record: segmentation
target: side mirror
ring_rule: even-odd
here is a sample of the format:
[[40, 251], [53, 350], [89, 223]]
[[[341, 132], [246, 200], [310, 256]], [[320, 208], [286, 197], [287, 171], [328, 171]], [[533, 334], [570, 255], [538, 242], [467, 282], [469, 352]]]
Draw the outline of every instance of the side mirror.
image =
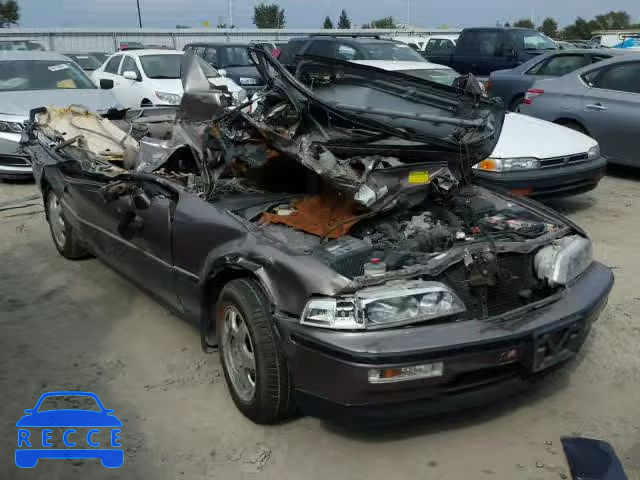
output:
[[110, 79], [100, 79], [99, 84], [101, 89], [106, 89], [104, 90], [113, 89], [114, 87], [114, 81]]
[[224, 69], [218, 69], [218, 74], [219, 72], [220, 76], [225, 77], [227, 76], [227, 71]]
[[26, 409], [25, 408], [24, 413], [28, 414], [32, 414], [34, 410], [35, 409]]
[[151, 200], [149, 196], [143, 191], [137, 191], [132, 197], [134, 207], [138, 210], [143, 210], [148, 209], [151, 205]]
[[127, 79], [128, 80], [137, 81], [139, 80], [138, 75], [136, 72], [132, 71], [127, 71], [123, 72], [123, 78]]

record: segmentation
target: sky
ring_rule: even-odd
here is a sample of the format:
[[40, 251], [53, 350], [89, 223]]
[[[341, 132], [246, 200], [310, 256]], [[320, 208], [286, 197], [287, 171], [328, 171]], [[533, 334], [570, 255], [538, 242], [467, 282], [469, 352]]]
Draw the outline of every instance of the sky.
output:
[[[538, 25], [547, 15], [556, 18], [562, 26], [573, 22], [578, 15], [587, 18], [613, 10], [627, 10], [635, 22], [640, 22], [640, 0], [537, 0], [533, 1], [515, 0], [459, 0], [455, 1], [407, 0], [278, 0], [279, 5], [285, 9], [287, 28], [320, 28], [325, 16], [329, 15], [336, 22], [342, 8], [346, 9], [355, 26], [377, 18], [392, 16], [398, 22], [404, 22], [407, 17], [407, 5], [410, 4], [410, 24], [426, 27], [437, 27], [444, 24], [454, 27], [493, 25], [498, 21], [505, 22], [533, 16]], [[137, 27], [136, 0], [18, 0], [22, 14], [21, 27], [118, 27], [122, 28]], [[221, 20], [227, 23], [229, 14], [229, 1], [233, 4], [233, 23], [240, 28], [252, 28], [253, 7], [261, 0], [139, 0], [145, 27], [170, 28], [178, 24], [201, 28], [207, 20], [214, 26]], [[271, 3], [277, 0], [266, 0]]]

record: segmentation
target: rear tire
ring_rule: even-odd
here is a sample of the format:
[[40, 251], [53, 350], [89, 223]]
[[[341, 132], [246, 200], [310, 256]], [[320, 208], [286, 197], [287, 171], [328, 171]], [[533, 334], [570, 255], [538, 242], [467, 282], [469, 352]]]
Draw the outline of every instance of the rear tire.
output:
[[71, 227], [66, 221], [63, 213], [60, 199], [56, 192], [52, 189], [47, 189], [45, 192], [45, 207], [46, 217], [49, 224], [54, 244], [61, 255], [68, 259], [75, 260], [85, 258], [90, 256], [89, 252], [84, 248]]
[[520, 113], [521, 109], [521, 107], [524, 103], [524, 97], [522, 96], [518, 96], [518, 97], [514, 99], [508, 109], [512, 112]]
[[216, 328], [219, 341], [219, 353], [227, 385], [236, 406], [248, 419], [260, 424], [275, 423], [292, 415], [294, 408], [292, 399], [289, 372], [286, 359], [278, 344], [274, 333], [268, 299], [261, 287], [255, 280], [242, 278], [230, 281], [223, 289], [216, 306]]

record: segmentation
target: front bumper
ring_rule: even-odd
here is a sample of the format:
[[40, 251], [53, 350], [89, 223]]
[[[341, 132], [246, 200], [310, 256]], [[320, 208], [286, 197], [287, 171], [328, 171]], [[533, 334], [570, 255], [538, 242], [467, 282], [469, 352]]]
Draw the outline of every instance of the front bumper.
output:
[[[308, 414], [323, 416], [340, 414], [360, 416], [414, 416], [464, 408], [507, 396], [526, 386], [536, 377], [565, 362], [577, 353], [588, 333], [591, 323], [596, 320], [605, 304], [614, 281], [611, 270], [596, 261], [575, 283], [565, 290], [557, 301], [508, 320], [472, 320], [455, 323], [366, 332], [339, 332], [305, 327], [289, 318], [276, 317], [282, 348], [288, 358], [293, 386], [302, 408]], [[444, 371], [441, 377], [378, 384], [368, 383], [369, 368], [394, 368], [432, 362], [444, 362]]]
[[491, 172], [474, 169], [472, 175], [481, 183], [489, 186], [494, 185], [532, 197], [568, 196], [586, 192], [596, 187], [606, 171], [606, 159], [600, 157], [599, 159], [578, 164], [532, 170], [504, 172]]

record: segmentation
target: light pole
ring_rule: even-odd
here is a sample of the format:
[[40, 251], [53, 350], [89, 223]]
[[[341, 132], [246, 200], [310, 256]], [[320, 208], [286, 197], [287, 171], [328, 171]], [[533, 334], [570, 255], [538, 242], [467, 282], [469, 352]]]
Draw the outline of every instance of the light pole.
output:
[[407, 0], [407, 27], [409, 27], [411, 20], [410, 22], [411, 10], [410, 0]]
[[142, 22], [140, 6], [140, 0], [136, 0], [137, 5], [137, 9], [138, 17], [139, 27], [142, 28]]
[[228, 4], [229, 14], [229, 28], [232, 28], [233, 26], [233, 0], [229, 0]]

